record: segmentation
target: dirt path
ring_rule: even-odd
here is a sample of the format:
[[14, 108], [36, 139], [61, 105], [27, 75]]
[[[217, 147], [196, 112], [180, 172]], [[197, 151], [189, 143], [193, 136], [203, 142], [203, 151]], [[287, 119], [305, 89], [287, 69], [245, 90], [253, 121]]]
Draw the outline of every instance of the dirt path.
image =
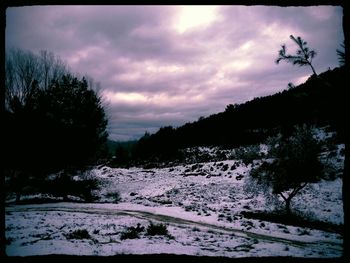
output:
[[244, 230], [231, 228], [203, 222], [199, 222], [168, 215], [154, 213], [146, 211], [123, 209], [119, 208], [115, 209], [109, 208], [96, 208], [88, 207], [85, 205], [77, 203], [70, 203], [69, 206], [49, 204], [44, 206], [42, 205], [14, 206], [6, 207], [6, 212], [27, 212], [32, 211], [39, 212], [54, 211], [82, 213], [94, 214], [109, 215], [115, 216], [116, 215], [125, 215], [148, 220], [152, 220], [182, 227], [204, 227], [213, 231], [230, 234], [234, 234], [240, 237], [265, 241], [273, 243], [282, 243], [298, 247], [305, 247], [314, 246], [319, 249], [323, 246], [333, 250], [342, 251], [343, 249], [341, 240], [338, 242], [322, 240], [314, 241], [302, 241], [294, 239], [285, 238], [264, 234], [260, 234]]

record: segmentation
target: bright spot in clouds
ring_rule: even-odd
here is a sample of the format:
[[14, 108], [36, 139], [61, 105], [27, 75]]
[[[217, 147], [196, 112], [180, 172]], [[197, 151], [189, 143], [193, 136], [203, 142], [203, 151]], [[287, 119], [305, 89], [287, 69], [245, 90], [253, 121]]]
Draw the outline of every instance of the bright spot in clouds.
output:
[[145, 69], [146, 69], [147, 72], [152, 73], [173, 73], [182, 71], [184, 70], [180, 67], [175, 65], [157, 66], [152, 63], [148, 63], [148, 64]]
[[239, 49], [242, 51], [249, 51], [253, 46], [253, 42], [251, 41], [247, 41], [246, 43], [242, 45]]
[[103, 95], [107, 100], [109, 102], [114, 103], [129, 104], [127, 105], [138, 104], [136, 105], [145, 104], [163, 106], [170, 106], [178, 104], [178, 103], [195, 102], [203, 101], [204, 97], [203, 95], [199, 94], [189, 97], [185, 94], [171, 95], [165, 93], [151, 94], [145, 94], [133, 92], [113, 92], [106, 90], [103, 91]]
[[181, 6], [179, 11], [176, 17], [175, 24], [175, 28], [179, 33], [183, 33], [186, 31], [194, 29], [201, 27], [205, 27], [209, 25], [218, 19], [218, 6]]
[[229, 73], [229, 72], [240, 71], [246, 69], [250, 66], [251, 66], [252, 62], [253, 61], [245, 60], [238, 60], [236, 61], [230, 62], [226, 64], [223, 68]]
[[112, 102], [113, 103], [117, 102], [132, 103], [142, 103], [147, 102], [148, 98], [142, 94], [133, 92], [129, 93], [123, 92], [112, 92], [107, 90], [103, 92], [103, 94], [107, 99], [107, 100]]

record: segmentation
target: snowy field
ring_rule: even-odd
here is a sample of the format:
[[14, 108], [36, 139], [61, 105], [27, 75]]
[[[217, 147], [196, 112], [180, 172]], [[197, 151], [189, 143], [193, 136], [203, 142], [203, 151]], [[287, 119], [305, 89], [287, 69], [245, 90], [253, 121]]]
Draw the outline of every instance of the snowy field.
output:
[[[242, 162], [234, 160], [219, 161], [153, 169], [132, 168], [128, 169], [101, 167], [94, 169], [90, 174], [100, 181], [100, 189], [95, 192], [99, 199], [98, 203], [85, 204], [81, 203], [60, 203], [21, 205], [6, 205], [6, 224], [7, 254], [11, 256], [58, 254], [88, 255], [152, 254], [164, 253], [231, 257], [274, 256], [316, 257], [340, 257], [342, 253], [342, 236], [336, 233], [245, 218], [241, 215], [241, 211], [263, 211], [268, 207], [263, 196], [253, 196], [244, 190], [244, 184], [252, 165], [245, 166]], [[308, 186], [292, 202], [292, 209], [312, 218], [337, 224], [343, 224], [342, 197], [341, 193], [342, 183], [341, 177], [331, 181], [322, 181]], [[146, 229], [150, 222], [166, 224], [170, 234], [150, 236], [144, 231], [140, 232], [139, 238], [131, 239], [120, 238], [128, 227], [136, 227], [138, 223]], [[77, 230], [85, 230], [89, 233], [84, 238], [72, 238], [68, 235]], [[116, 203], [117, 198], [120, 193], [120, 201]], [[340, 145], [338, 151], [344, 146]]]

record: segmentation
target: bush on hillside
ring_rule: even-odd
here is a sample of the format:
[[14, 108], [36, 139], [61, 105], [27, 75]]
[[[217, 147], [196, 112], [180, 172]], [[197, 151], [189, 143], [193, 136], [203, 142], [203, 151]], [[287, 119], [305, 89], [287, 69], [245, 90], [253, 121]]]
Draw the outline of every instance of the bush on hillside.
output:
[[147, 228], [147, 233], [145, 234], [153, 236], [156, 235], [168, 235], [168, 230], [166, 225], [161, 223], [159, 224], [153, 224], [153, 222], [151, 222], [149, 226]]

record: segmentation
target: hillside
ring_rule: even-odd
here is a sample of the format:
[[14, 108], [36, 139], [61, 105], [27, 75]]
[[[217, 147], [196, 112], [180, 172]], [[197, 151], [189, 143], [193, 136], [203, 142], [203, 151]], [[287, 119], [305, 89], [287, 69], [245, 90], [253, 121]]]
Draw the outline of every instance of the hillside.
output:
[[183, 148], [197, 146], [217, 146], [234, 147], [261, 142], [269, 136], [277, 132], [288, 133], [292, 126], [299, 123], [308, 123], [316, 126], [331, 125], [331, 129], [339, 131], [342, 121], [341, 119], [345, 97], [345, 87], [343, 83], [345, 76], [345, 68], [341, 67], [321, 73], [318, 77], [311, 77], [304, 83], [300, 85], [269, 96], [256, 98], [243, 104], [228, 105], [225, 111], [210, 116], [191, 123], [187, 123], [181, 127], [175, 128], [170, 126], [161, 128], [157, 133], [145, 136], [140, 139], [137, 146], [136, 156], [140, 158], [151, 157], [157, 156], [161, 158], [171, 158], [177, 155], [177, 150]]

